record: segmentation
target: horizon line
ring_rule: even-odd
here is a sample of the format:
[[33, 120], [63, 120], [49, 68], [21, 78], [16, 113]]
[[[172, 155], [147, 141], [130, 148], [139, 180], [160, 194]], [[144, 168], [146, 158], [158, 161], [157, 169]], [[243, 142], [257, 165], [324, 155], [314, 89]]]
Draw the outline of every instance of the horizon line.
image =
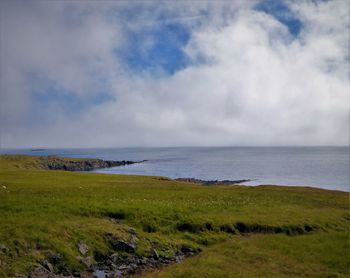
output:
[[8, 147], [10, 148], [4, 147], [0, 147], [0, 151], [3, 150], [44, 150], [67, 149], [117, 149], [140, 148], [147, 148], [151, 149], [162, 148], [254, 148], [283, 147], [287, 148], [288, 147], [298, 148], [313, 147], [350, 147], [350, 145], [223, 145], [221, 146], [213, 145], [195, 146], [187, 145], [182, 146], [117, 146], [95, 147]]

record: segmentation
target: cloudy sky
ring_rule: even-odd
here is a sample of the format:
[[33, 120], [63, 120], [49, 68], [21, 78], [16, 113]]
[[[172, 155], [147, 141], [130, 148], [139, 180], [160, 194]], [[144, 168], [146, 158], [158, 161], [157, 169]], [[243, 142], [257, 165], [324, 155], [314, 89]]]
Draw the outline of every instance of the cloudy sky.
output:
[[252, 1], [147, 1], [132, 2], [124, 1], [3, 1], [0, 4], [0, 84], [1, 88], [0, 135], [2, 148], [38, 147], [112, 147], [135, 146], [206, 146], [239, 145], [349, 145], [349, 1], [277, 1], [272, 0]]

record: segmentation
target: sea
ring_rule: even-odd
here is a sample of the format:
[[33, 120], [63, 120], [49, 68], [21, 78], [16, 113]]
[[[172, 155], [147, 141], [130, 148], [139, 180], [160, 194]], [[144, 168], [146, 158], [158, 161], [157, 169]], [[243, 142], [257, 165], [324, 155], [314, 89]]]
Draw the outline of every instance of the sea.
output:
[[130, 160], [135, 161], [148, 160], [141, 163], [112, 168], [95, 170], [95, 172], [110, 174], [148, 175], [161, 176], [172, 178], [195, 178], [205, 180], [235, 180], [250, 179], [242, 185], [259, 185], [266, 184], [316, 187], [350, 192], [350, 154], [349, 147], [163, 147], [157, 148], [135, 147], [133, 148], [105, 148], [83, 149], [43, 149], [39, 150], [23, 149], [0, 149], [1, 154], [53, 155], [81, 158], [98, 158], [106, 160]]

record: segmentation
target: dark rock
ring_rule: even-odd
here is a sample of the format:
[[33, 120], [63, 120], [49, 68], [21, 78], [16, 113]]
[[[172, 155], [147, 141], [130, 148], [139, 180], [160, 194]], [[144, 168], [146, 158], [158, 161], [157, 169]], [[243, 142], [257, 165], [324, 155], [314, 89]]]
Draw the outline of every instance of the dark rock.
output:
[[176, 225], [177, 230], [183, 232], [187, 231], [188, 232], [194, 233], [198, 233], [203, 230], [203, 228], [201, 224], [188, 222], [181, 222]]
[[231, 180], [204, 180], [192, 178], [177, 178], [176, 181], [186, 182], [202, 184], [203, 185], [229, 185], [242, 183], [252, 181], [249, 179]]
[[41, 164], [42, 168], [52, 170], [76, 171], [90, 171], [95, 169], [115, 167], [128, 165], [132, 164], [145, 162], [147, 160], [137, 161], [124, 161], [126, 160], [119, 161], [115, 161], [96, 159], [76, 159], [62, 158], [58, 156], [42, 156], [41, 159]]
[[108, 235], [108, 242], [111, 244], [116, 244], [119, 248], [122, 244], [123, 253], [114, 253], [108, 256], [101, 257], [102, 260], [91, 266], [91, 269], [95, 270], [92, 274], [91, 272], [84, 272], [88, 275], [88, 273], [93, 276], [83, 276], [89, 278], [93, 277], [95, 278], [99, 277], [100, 278], [113, 278], [132, 275], [142, 273], [142, 271], [155, 269], [163, 265], [163, 266], [182, 261], [186, 257], [194, 254], [199, 251], [186, 246], [182, 246], [181, 250], [179, 250], [177, 255], [172, 257], [167, 258], [160, 256], [155, 249], [152, 249], [149, 257], [143, 256], [139, 256], [135, 254], [129, 253], [124, 253], [125, 244], [130, 246], [130, 244], [122, 240], [116, 238], [112, 235]]
[[198, 252], [195, 251], [195, 250], [187, 246], [182, 246], [181, 248], [181, 252], [185, 255], [193, 255]]
[[204, 229], [209, 231], [213, 231], [214, 229], [214, 227], [212, 223], [207, 222], [207, 223], [204, 224]]
[[313, 231], [314, 229], [311, 225], [305, 224], [304, 227], [305, 232], [308, 232], [306, 233]]
[[57, 264], [62, 261], [62, 257], [61, 254], [53, 252], [54, 251], [49, 250], [47, 251], [45, 251], [44, 254], [50, 263], [55, 264]]
[[60, 268], [60, 272], [63, 276], [72, 277], [72, 276], [75, 277], [80, 277], [80, 273], [76, 271], [71, 272], [71, 270], [66, 266], [61, 266]]
[[104, 261], [108, 259], [108, 254], [106, 254], [98, 250], [97, 250], [95, 251], [94, 252], [94, 257], [96, 261]]
[[307, 224], [303, 225], [299, 225], [279, 226], [272, 226], [253, 223], [249, 223], [237, 222], [234, 226], [235, 229], [239, 232], [243, 234], [252, 233], [284, 233], [288, 235], [297, 235], [304, 234], [312, 232], [315, 228]]
[[114, 250], [122, 251], [124, 252], [131, 253], [135, 253], [136, 250], [136, 246], [134, 244], [125, 242], [125, 241], [118, 239], [112, 235], [109, 235], [108, 237], [108, 241]]
[[[81, 256], [77, 258], [85, 267], [83, 272], [78, 273], [74, 272], [74, 277], [97, 278], [113, 278], [132, 275], [141, 273], [146, 270], [153, 270], [163, 266], [182, 261], [185, 257], [194, 255], [200, 251], [200, 249], [194, 249], [185, 245], [180, 248], [175, 256], [166, 257], [160, 256], [155, 248], [151, 248], [149, 256], [140, 256], [135, 253], [137, 247], [133, 244], [117, 238], [114, 234], [106, 234], [106, 240], [118, 253], [107, 254], [95, 251], [94, 256]], [[70, 271], [66, 273], [63, 271], [62, 262], [55, 266], [60, 274], [54, 275], [52, 266], [48, 261], [44, 261], [39, 267], [30, 273], [30, 278], [46, 278], [73, 277]], [[85, 243], [79, 242], [80, 249], [84, 248], [80, 252], [86, 254], [88, 253], [88, 249]], [[56, 254], [51, 251], [47, 251], [46, 258], [55, 257]]]
[[220, 226], [220, 231], [232, 234], [236, 234], [237, 233], [234, 227], [232, 227], [234, 226], [229, 224], [225, 224]]

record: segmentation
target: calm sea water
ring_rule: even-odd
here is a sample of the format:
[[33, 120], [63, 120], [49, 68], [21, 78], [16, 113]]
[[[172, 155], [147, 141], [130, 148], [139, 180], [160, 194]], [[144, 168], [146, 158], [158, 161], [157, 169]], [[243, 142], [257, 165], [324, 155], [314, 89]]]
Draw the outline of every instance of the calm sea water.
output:
[[97, 170], [96, 172], [112, 174], [124, 174], [165, 176], [170, 178], [189, 177], [210, 180], [231, 179], [229, 180], [251, 179], [250, 185], [267, 184], [294, 185], [311, 186], [337, 190], [350, 191], [350, 164], [349, 160], [350, 154], [348, 147], [177, 147], [175, 148], [126, 148], [104, 149], [53, 149], [37, 152], [29, 150], [1, 150], [0, 153], [42, 155], [58, 155], [68, 157], [81, 157], [98, 158], [110, 160], [148, 160], [147, 162], [127, 166]]

